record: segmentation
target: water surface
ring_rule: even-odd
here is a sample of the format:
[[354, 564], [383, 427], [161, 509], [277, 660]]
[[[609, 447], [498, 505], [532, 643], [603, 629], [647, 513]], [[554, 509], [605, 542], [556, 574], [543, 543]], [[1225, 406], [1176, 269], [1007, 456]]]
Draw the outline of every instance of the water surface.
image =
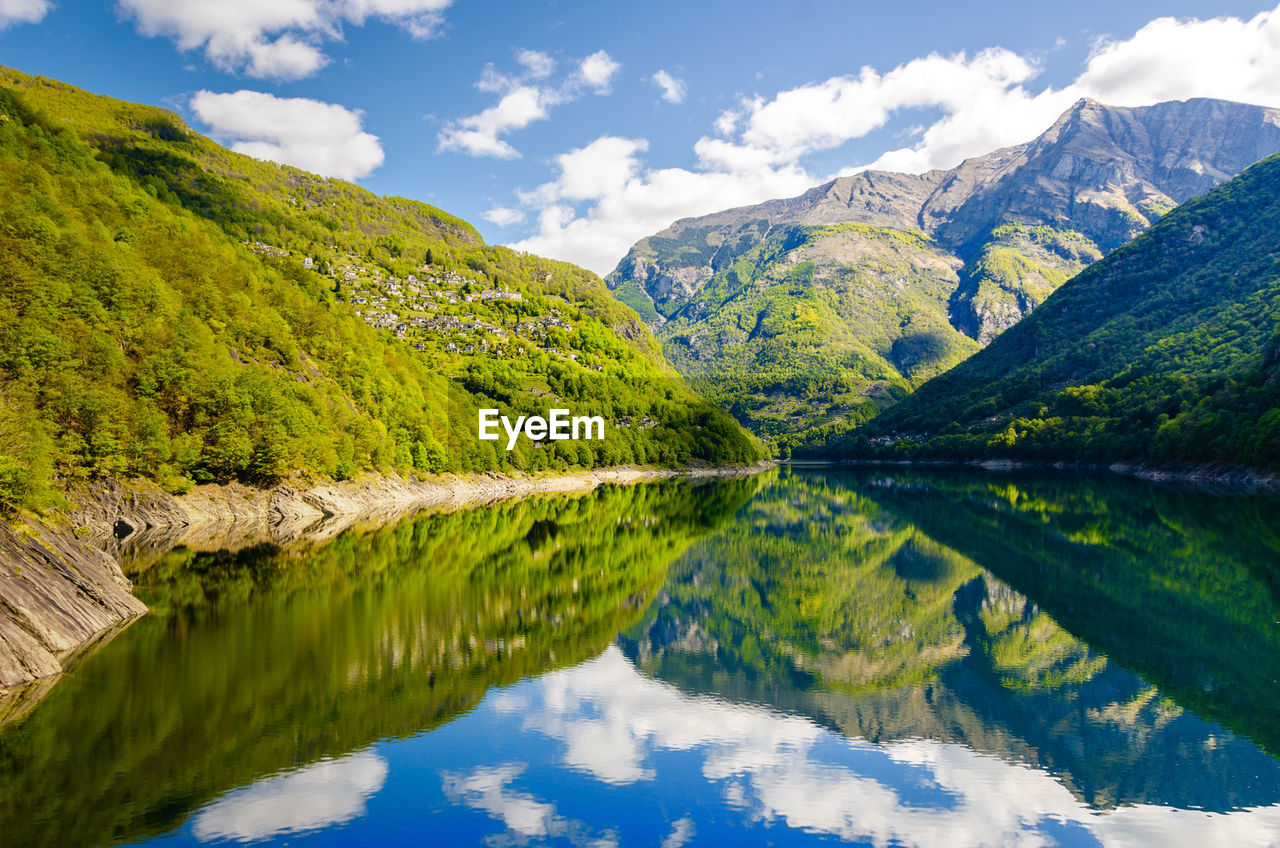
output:
[[448, 515], [423, 514], [381, 530], [346, 533], [319, 548], [262, 546], [232, 554], [177, 550], [139, 565], [134, 584], [153, 611], [90, 657], [25, 718], [0, 729], [0, 842], [6, 845], [270, 844], [709, 845], [726, 844], [1009, 845], [1280, 845], [1280, 503], [1273, 496], [1180, 489], [1109, 477], [784, 470], [747, 479], [603, 488], [587, 495], [536, 498]]

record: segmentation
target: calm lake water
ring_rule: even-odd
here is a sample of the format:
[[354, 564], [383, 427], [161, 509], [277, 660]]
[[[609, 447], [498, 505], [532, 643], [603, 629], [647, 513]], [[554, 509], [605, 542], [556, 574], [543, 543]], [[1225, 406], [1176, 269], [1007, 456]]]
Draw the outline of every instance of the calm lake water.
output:
[[1280, 500], [1258, 495], [1204, 493], [1115, 478], [783, 469], [747, 479], [602, 488], [588, 495], [537, 498], [449, 515], [420, 515], [376, 532], [349, 532], [322, 546], [211, 554], [177, 550], [135, 565], [134, 584], [153, 611], [88, 658], [22, 720], [0, 729], [0, 843], [6, 846], [155, 844], [684, 846], [737, 844], [1266, 846], [1280, 844]]

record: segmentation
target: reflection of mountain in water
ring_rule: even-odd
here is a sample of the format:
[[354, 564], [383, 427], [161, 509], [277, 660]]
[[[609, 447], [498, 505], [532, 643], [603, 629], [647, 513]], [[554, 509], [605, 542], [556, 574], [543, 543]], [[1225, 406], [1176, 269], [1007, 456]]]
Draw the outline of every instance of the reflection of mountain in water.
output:
[[489, 688], [596, 656], [620, 628], [633, 624], [661, 585], [665, 567], [695, 539], [741, 507], [761, 483], [755, 478], [695, 487], [676, 483], [599, 489], [587, 495], [536, 498], [450, 515], [423, 515], [372, 533], [349, 532], [303, 557], [265, 546], [231, 555], [173, 551], [133, 579], [153, 612], [108, 645], [54, 691], [27, 719], [0, 732], [0, 838], [5, 845], [94, 845], [130, 841], [169, 830], [218, 793], [274, 773], [359, 750], [379, 739], [410, 735], [439, 725], [474, 707]]
[[[1221, 811], [1280, 800], [1280, 763], [1227, 727], [1271, 745], [1277, 699], [1277, 601], [1257, 575], [1275, 556], [1271, 501], [1174, 493], [1127, 481], [1011, 484], [971, 475], [873, 477], [839, 472], [785, 475], [719, 533], [696, 544], [671, 570], [667, 585], [643, 621], [621, 639], [622, 648], [645, 672], [689, 690], [766, 703], [814, 717], [847, 735], [882, 742], [917, 737], [953, 742], [1047, 768], [1091, 807], [1159, 803]], [[1207, 513], [1237, 533], [1212, 532], [1196, 517]], [[1071, 634], [1087, 634], [1127, 670]], [[1213, 680], [1214, 685], [1188, 693], [1188, 681]], [[1178, 704], [1191, 706], [1226, 726], [1203, 720]], [[1023, 533], [1011, 532], [1009, 514], [1019, 515]], [[1164, 641], [1159, 647], [1142, 645], [1144, 632]], [[1271, 653], [1232, 654], [1233, 644]], [[1217, 610], [1223, 602], [1245, 604], [1245, 609]], [[1033, 593], [1034, 603], [1003, 580]]]

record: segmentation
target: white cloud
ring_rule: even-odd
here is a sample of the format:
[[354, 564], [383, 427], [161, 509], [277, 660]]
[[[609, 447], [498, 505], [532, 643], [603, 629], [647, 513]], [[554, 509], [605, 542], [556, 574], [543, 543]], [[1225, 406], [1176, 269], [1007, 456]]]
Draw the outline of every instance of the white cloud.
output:
[[378, 138], [362, 129], [362, 113], [342, 106], [304, 98], [279, 98], [263, 92], [242, 90], [223, 94], [199, 90], [188, 103], [198, 119], [210, 127], [212, 135], [236, 151], [256, 158], [288, 164], [323, 175], [351, 180], [369, 174], [384, 161], [384, 155]]
[[665, 70], [659, 70], [652, 76], [651, 81], [662, 90], [662, 99], [670, 103], [679, 104], [683, 102], [686, 92], [686, 86], [684, 82], [676, 78]]
[[674, 822], [671, 833], [663, 840], [662, 848], [683, 848], [696, 834], [696, 827], [691, 817], [685, 816]]
[[311, 831], [347, 821], [365, 815], [367, 799], [382, 789], [388, 772], [387, 762], [375, 754], [365, 751], [330, 760], [322, 761], [285, 774], [270, 777], [224, 795], [194, 817], [192, 833], [201, 842], [219, 840], [256, 841], [276, 835]]
[[390, 22], [400, 27], [417, 39], [427, 39], [437, 35], [444, 22], [443, 12], [452, 4], [452, 0], [338, 0], [336, 5], [342, 18], [362, 26], [368, 18], [376, 18]]
[[49, 0], [0, 0], [0, 30], [12, 24], [29, 23], [39, 23], [53, 6]]
[[495, 206], [482, 213], [482, 217], [494, 224], [501, 227], [507, 227], [522, 222], [526, 217], [526, 213], [518, 209], [500, 206]]
[[578, 75], [585, 84], [595, 89], [597, 93], [608, 93], [612, 80], [622, 66], [604, 50], [599, 50], [584, 59], [579, 66]]
[[1021, 86], [993, 87], [974, 92], [974, 100], [951, 110], [926, 130], [918, 144], [883, 154], [871, 167], [918, 172], [933, 167], [952, 167], [966, 157], [1030, 139], [1045, 129], [1054, 118], [1081, 97], [1090, 97], [1110, 105], [1137, 106], [1196, 97], [1208, 97], [1280, 107], [1280, 6], [1246, 21], [1228, 16], [1209, 20], [1162, 18], [1152, 21], [1127, 40], [1105, 39], [1095, 46], [1083, 72], [1063, 89], [1046, 88], [1034, 95]]
[[522, 73], [511, 75], [501, 72], [492, 64], [486, 64], [476, 85], [482, 91], [500, 95], [500, 102], [479, 113], [450, 120], [437, 136], [439, 152], [455, 151], [474, 156], [489, 156], [506, 159], [520, 158], [520, 152], [501, 137], [549, 117], [550, 108], [576, 99], [585, 88], [593, 89], [595, 94], [608, 94], [610, 81], [620, 67], [603, 49], [587, 57], [571, 75], [558, 86], [539, 84], [554, 72], [556, 64], [552, 58], [538, 51], [522, 49], [516, 51], [516, 61], [524, 68]]
[[531, 86], [520, 86], [507, 92], [497, 104], [475, 115], [460, 118], [449, 123], [438, 135], [438, 150], [463, 152], [473, 156], [491, 156], [507, 159], [520, 158], [520, 152], [498, 136], [526, 127], [531, 123], [548, 117], [547, 100], [539, 89]]
[[[559, 177], [533, 190], [516, 193], [522, 203], [537, 213], [538, 231], [513, 246], [608, 272], [634, 242], [682, 218], [798, 193], [831, 177], [808, 172], [806, 159], [882, 129], [894, 118], [926, 110], [940, 112], [908, 145], [886, 151], [869, 164], [851, 163], [842, 175], [869, 167], [913, 173], [956, 166], [964, 159], [1032, 139], [1082, 96], [1115, 105], [1141, 105], [1200, 96], [1280, 106], [1280, 7], [1246, 20], [1228, 17], [1207, 20], [1162, 18], [1151, 22], [1128, 39], [1106, 39], [1097, 44], [1079, 77], [1063, 88], [1033, 86], [1041, 68], [1035, 60], [996, 46], [974, 54], [932, 55], [914, 59], [883, 73], [873, 68], [775, 93], [745, 98], [715, 119], [714, 130], [693, 144], [699, 161], [694, 169], [654, 169], [637, 159], [644, 140], [632, 138], [630, 147], [613, 143], [594, 152], [615, 157], [611, 164], [578, 155], [607, 141], [608, 136], [554, 160]], [[574, 188], [591, 182], [594, 172], [613, 176], [590, 193]]]
[[[572, 261], [599, 273], [606, 273], [638, 238], [662, 229], [678, 217], [702, 214], [771, 197], [798, 193], [814, 183], [813, 176], [794, 166], [772, 166], [745, 172], [647, 169], [639, 155], [647, 150], [647, 140], [604, 136], [581, 148], [556, 157], [558, 179], [517, 195], [522, 205], [538, 210], [538, 233], [511, 246], [518, 249]], [[575, 206], [585, 202], [590, 208], [586, 215], [577, 215]]]
[[445, 791], [448, 796], [473, 808], [481, 810], [502, 821], [507, 828], [523, 836], [531, 838], [545, 838], [557, 829], [559, 819], [553, 805], [537, 801], [533, 796], [512, 790], [508, 786], [525, 770], [521, 764], [508, 764], [501, 766], [480, 768], [468, 774], [445, 774]]
[[935, 54], [906, 63], [883, 75], [865, 66], [857, 76], [836, 77], [821, 83], [781, 92], [772, 101], [751, 103], [739, 143], [785, 162], [818, 150], [831, 149], [883, 126], [895, 111], [912, 108], [939, 107], [950, 113], [963, 108], [975, 96], [994, 90], [1005, 90], [1034, 76], [1036, 69], [1030, 62], [1005, 49], [988, 49], [970, 59], [964, 52], [947, 58]]
[[[171, 37], [182, 51], [202, 50], [209, 61], [224, 72], [243, 72], [251, 77], [290, 80], [309, 76], [329, 62], [322, 48], [323, 42], [340, 38], [343, 24], [362, 25], [372, 17], [396, 24], [415, 38], [428, 38], [437, 33], [443, 22], [443, 13], [453, 0], [251, 0], [118, 0], [121, 13], [134, 21], [142, 35]], [[40, 2], [44, 0], [0, 0], [0, 4]]]
[[1094, 50], [1085, 72], [1076, 80], [1075, 87], [1112, 105], [1142, 105], [1165, 100], [1195, 97], [1212, 97], [1280, 107], [1280, 6], [1246, 21], [1231, 16], [1204, 21], [1160, 18], [1144, 26], [1133, 38], [1123, 41], [1105, 41]]
[[527, 49], [519, 49], [516, 54], [516, 59], [526, 70], [530, 79], [545, 79], [553, 73], [556, 67], [556, 61], [546, 54], [538, 51]]

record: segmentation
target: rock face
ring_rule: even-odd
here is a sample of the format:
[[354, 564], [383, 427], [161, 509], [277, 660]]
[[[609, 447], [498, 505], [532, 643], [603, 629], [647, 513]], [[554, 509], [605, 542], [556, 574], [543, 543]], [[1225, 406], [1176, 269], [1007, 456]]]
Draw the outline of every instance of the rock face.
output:
[[[636, 244], [607, 279], [616, 296], [637, 308], [656, 329], [670, 360], [688, 376], [721, 384], [747, 373], [757, 385], [770, 368], [751, 343], [751, 332], [781, 286], [809, 288], [792, 296], [831, 310], [822, 323], [831, 341], [859, 360], [876, 360], [852, 394], [867, 397], [872, 385], [915, 384], [972, 351], [966, 340], [983, 345], [1031, 311], [1062, 282], [1141, 232], [1170, 209], [1228, 179], [1280, 147], [1280, 110], [1215, 100], [1199, 99], [1126, 109], [1081, 99], [1037, 139], [963, 162], [954, 169], [911, 175], [870, 171], [834, 180], [796, 197], [681, 220]], [[893, 347], [928, 326], [935, 364], [910, 374], [895, 365]], [[917, 247], [898, 251], [890, 264], [846, 259], [863, 254], [886, 258], [872, 243], [884, 242], [887, 233], [910, 234]], [[748, 405], [758, 409], [795, 389], [767, 385]], [[955, 268], [941, 293], [934, 273], [939, 253], [948, 256]], [[783, 417], [812, 426], [814, 421], [789, 409]], [[823, 358], [792, 350], [792, 363]], [[814, 263], [799, 281], [793, 271], [806, 261]], [[766, 433], [771, 429], [749, 415], [739, 415]], [[716, 322], [726, 308], [737, 310], [730, 320]]]
[[19, 529], [0, 521], [0, 690], [62, 672], [62, 661], [105, 631], [146, 612], [146, 606], [130, 594], [130, 583], [112, 557], [76, 537], [74, 533], [21, 525]]
[[819, 226], [848, 222], [925, 233], [964, 259], [973, 254], [974, 243], [1002, 224], [1046, 225], [1083, 234], [1104, 254], [1127, 241], [1174, 206], [1217, 185], [1280, 148], [1280, 110], [1211, 99], [1166, 102], [1148, 107], [1111, 107], [1086, 99], [1079, 101], [1036, 140], [965, 161], [952, 170], [913, 175], [871, 171], [837, 179], [794, 198], [774, 200], [675, 222], [665, 230], [638, 242], [609, 277], [611, 288], [637, 281], [667, 319], [721, 270], [780, 225]]

